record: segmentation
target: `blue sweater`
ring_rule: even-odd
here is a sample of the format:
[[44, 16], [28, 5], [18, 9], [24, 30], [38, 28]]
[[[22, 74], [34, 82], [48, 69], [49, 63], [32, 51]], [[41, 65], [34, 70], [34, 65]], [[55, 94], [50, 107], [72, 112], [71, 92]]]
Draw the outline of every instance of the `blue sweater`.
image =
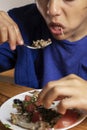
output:
[[15, 51], [11, 51], [7, 42], [1, 45], [0, 46], [0, 72], [13, 68], [15, 68], [15, 83], [21, 85], [38, 89], [44, 87], [49, 81], [56, 80], [73, 73], [81, 77], [86, 80], [87, 78], [87, 36], [80, 40], [75, 42], [70, 42], [66, 40], [59, 41], [54, 39], [50, 33], [46, 25], [44, 20], [38, 11], [35, 4], [31, 4], [23, 7], [13, 9], [8, 12], [9, 14], [15, 21], [18, 25], [21, 31], [25, 43], [31, 44], [33, 40], [44, 39], [52, 38], [52, 44], [44, 49], [36, 50], [29, 49], [24, 46], [17, 46], [17, 47]]

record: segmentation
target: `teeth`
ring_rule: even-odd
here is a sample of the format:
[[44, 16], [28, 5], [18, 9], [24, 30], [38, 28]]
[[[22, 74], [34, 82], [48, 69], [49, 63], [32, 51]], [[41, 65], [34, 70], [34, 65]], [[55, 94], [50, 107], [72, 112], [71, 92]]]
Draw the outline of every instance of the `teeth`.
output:
[[64, 37], [64, 33], [62, 28], [61, 27], [61, 32]]
[[61, 29], [61, 27], [57, 27], [60, 29]]
[[61, 30], [61, 27], [57, 26], [53, 27], [57, 30]]
[[[64, 33], [62, 27], [58, 26], [58, 29], [61, 30], [62, 35], [64, 36]], [[58, 25], [59, 25], [59, 24], [58, 23]]]

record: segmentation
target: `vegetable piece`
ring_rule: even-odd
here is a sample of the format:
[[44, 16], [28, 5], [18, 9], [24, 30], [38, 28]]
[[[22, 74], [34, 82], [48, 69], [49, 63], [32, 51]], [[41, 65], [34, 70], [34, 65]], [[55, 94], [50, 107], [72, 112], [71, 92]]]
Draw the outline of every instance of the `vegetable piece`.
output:
[[63, 116], [62, 114], [61, 118], [59, 118], [56, 124], [55, 126], [54, 124], [54, 128], [58, 129], [57, 128], [59, 129], [60, 128], [65, 128], [70, 126], [75, 123], [78, 119], [80, 115], [79, 114], [77, 111], [73, 110], [67, 110], [67, 111]]
[[31, 103], [32, 104], [30, 104], [26, 107], [26, 111], [29, 112], [34, 112], [35, 108], [35, 105]]
[[30, 120], [34, 123], [38, 121], [41, 121], [42, 119], [42, 118], [39, 112], [37, 111], [35, 111], [32, 116], [32, 120]]
[[30, 101], [31, 99], [31, 97], [27, 95], [26, 95], [24, 100], [26, 101]]

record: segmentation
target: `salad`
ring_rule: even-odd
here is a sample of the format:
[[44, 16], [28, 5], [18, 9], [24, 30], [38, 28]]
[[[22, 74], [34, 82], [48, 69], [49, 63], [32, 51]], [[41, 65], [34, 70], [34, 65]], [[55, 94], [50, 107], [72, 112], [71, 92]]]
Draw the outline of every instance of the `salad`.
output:
[[[58, 129], [65, 128], [73, 124], [77, 121], [81, 114], [81, 112], [78, 112], [80, 111], [74, 109], [68, 110], [67, 111], [65, 115], [62, 115], [56, 111], [56, 107], [52, 107], [48, 109], [44, 108], [44, 106], [42, 105], [37, 105], [37, 100], [39, 92], [38, 91], [34, 91], [33, 90], [32, 95], [33, 96], [27, 95], [26, 94], [24, 100], [16, 99], [14, 99], [13, 104], [13, 108], [14, 108], [18, 111], [15, 113], [11, 113], [11, 123], [27, 129], [30, 130], [51, 130], [49, 129], [53, 130]], [[53, 106], [55, 102], [54, 100], [53, 104]]]

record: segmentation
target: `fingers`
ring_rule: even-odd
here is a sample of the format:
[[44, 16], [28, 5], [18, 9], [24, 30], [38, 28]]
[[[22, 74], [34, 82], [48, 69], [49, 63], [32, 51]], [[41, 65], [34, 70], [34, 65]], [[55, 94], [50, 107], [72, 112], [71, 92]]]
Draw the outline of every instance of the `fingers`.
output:
[[2, 15], [4, 15], [4, 17], [6, 20], [7, 21], [12, 25], [15, 25], [13, 26], [14, 28], [16, 33], [18, 40], [17, 38], [18, 42], [19, 43], [23, 42], [22, 36], [17, 24], [10, 18], [12, 17], [9, 17], [7, 13], [5, 16], [3, 11]]
[[[8, 34], [6, 33], [8, 33], [6, 28], [2, 25], [0, 25], [1, 26], [3, 27], [1, 28], [0, 29], [0, 43], [7, 41]], [[4, 34], [4, 35], [3, 36], [3, 34]]]
[[15, 30], [13, 26], [10, 26], [10, 28], [8, 28], [8, 37], [9, 35], [8, 39], [10, 39], [8, 41], [10, 45], [10, 48], [13, 50], [17, 49], [16, 48], [16, 46], [17, 44], [22, 45], [21, 43], [22, 43], [19, 39]]
[[75, 108], [79, 109], [80, 108], [81, 110], [81, 105], [80, 107], [81, 103], [80, 100], [74, 97], [68, 97], [70, 98], [66, 98], [62, 100], [61, 100], [57, 107], [58, 108], [58, 112], [62, 114], [65, 114], [67, 109], [71, 109]]
[[[44, 88], [43, 86], [43, 89], [40, 94], [39, 97], [39, 99], [43, 100], [44, 96], [45, 98], [46, 93], [48, 93], [52, 88], [56, 89], [53, 87], [57, 86], [56, 87], [62, 86], [61, 87], [67, 86], [68, 87], [69, 86], [70, 88], [73, 78], [76, 76], [70, 75], [68, 76], [67, 76], [63, 78], [62, 78], [59, 80], [52, 81], [48, 83]], [[65, 90], [65, 89], [64, 88], [64, 90]]]
[[58, 111], [63, 114], [65, 113], [67, 109], [74, 108], [81, 109], [79, 108], [86, 109], [87, 109], [86, 105], [87, 106], [85, 99], [86, 101], [87, 97], [86, 95], [87, 91], [87, 81], [84, 80], [77, 76], [72, 74], [73, 75], [69, 75], [59, 80], [50, 82], [45, 86], [39, 95], [39, 101], [47, 108], [49, 108], [55, 99], [58, 99], [59, 97], [63, 97], [60, 101], [59, 105], [58, 106]]
[[[55, 91], [56, 88], [53, 87], [57, 86], [55, 87], [63, 85], [65, 82], [62, 82], [67, 80], [67, 77], [65, 77], [59, 80], [52, 81], [48, 82], [48, 84], [44, 87], [43, 88], [39, 95], [39, 100], [43, 100], [46, 94], [50, 92], [49, 91], [53, 88], [55, 89], [52, 91]], [[56, 92], [54, 92], [54, 93], [55, 93]]]
[[38, 100], [41, 101], [42, 101], [47, 93], [52, 89], [54, 85], [53, 86], [53, 82], [49, 82], [42, 90], [38, 96]]
[[58, 96], [57, 89], [57, 88], [56, 86], [54, 90], [54, 88], [50, 89], [48, 93], [46, 93], [44, 97], [42, 97], [42, 95], [39, 96], [43, 98], [40, 98], [38, 98], [42, 100], [41, 101], [46, 108], [49, 108], [53, 102]]
[[15, 49], [17, 44], [22, 45], [23, 44], [23, 40], [19, 29], [17, 25], [8, 15], [8, 14], [2, 11], [0, 11], [0, 43], [2, 43], [8, 41], [12, 50], [14, 50]]
[[72, 93], [74, 93], [72, 88], [70, 89], [69, 87], [65, 86], [57, 86], [49, 88], [49, 92], [47, 89], [47, 91], [43, 90], [47, 88], [45, 87], [40, 94], [38, 100], [39, 98], [39, 102], [42, 102], [45, 107], [48, 108], [50, 107], [54, 100], [59, 98], [62, 97], [64, 97], [60, 99], [62, 100], [67, 97], [71, 97], [70, 96], [74, 94]]
[[[62, 114], [65, 114], [67, 109], [77, 108], [78, 109], [82, 108], [81, 103], [81, 101], [79, 97], [78, 97], [74, 94], [75, 92], [73, 88], [70, 88], [66, 86], [62, 87], [64, 86], [60, 87], [62, 86], [54, 86], [56, 87], [51, 87], [47, 93], [44, 94], [46, 95], [42, 98], [43, 99], [39, 101], [43, 102], [43, 104], [45, 108], [49, 108], [53, 102], [56, 98], [61, 96], [62, 94], [64, 97], [64, 98], [60, 100], [60, 102], [57, 107], [58, 108], [58, 112]], [[43, 95], [38, 95], [41, 96]], [[40, 97], [39, 98], [40, 100]]]
[[[59, 95], [63, 96], [64, 94], [64, 96], [69, 95], [74, 93], [74, 90], [78, 90], [79, 87], [82, 83], [83, 85], [85, 81], [84, 81], [79, 77], [73, 74], [71, 74], [67, 76], [63, 78], [62, 78], [59, 80], [49, 82], [43, 89], [40, 94], [39, 97], [39, 99], [43, 100], [46, 94], [47, 96], [47, 92], [48, 94], [51, 89], [55, 89], [51, 91], [54, 91], [55, 94], [57, 92], [59, 97]], [[58, 87], [57, 91], [55, 93], [56, 88], [54, 87]]]

